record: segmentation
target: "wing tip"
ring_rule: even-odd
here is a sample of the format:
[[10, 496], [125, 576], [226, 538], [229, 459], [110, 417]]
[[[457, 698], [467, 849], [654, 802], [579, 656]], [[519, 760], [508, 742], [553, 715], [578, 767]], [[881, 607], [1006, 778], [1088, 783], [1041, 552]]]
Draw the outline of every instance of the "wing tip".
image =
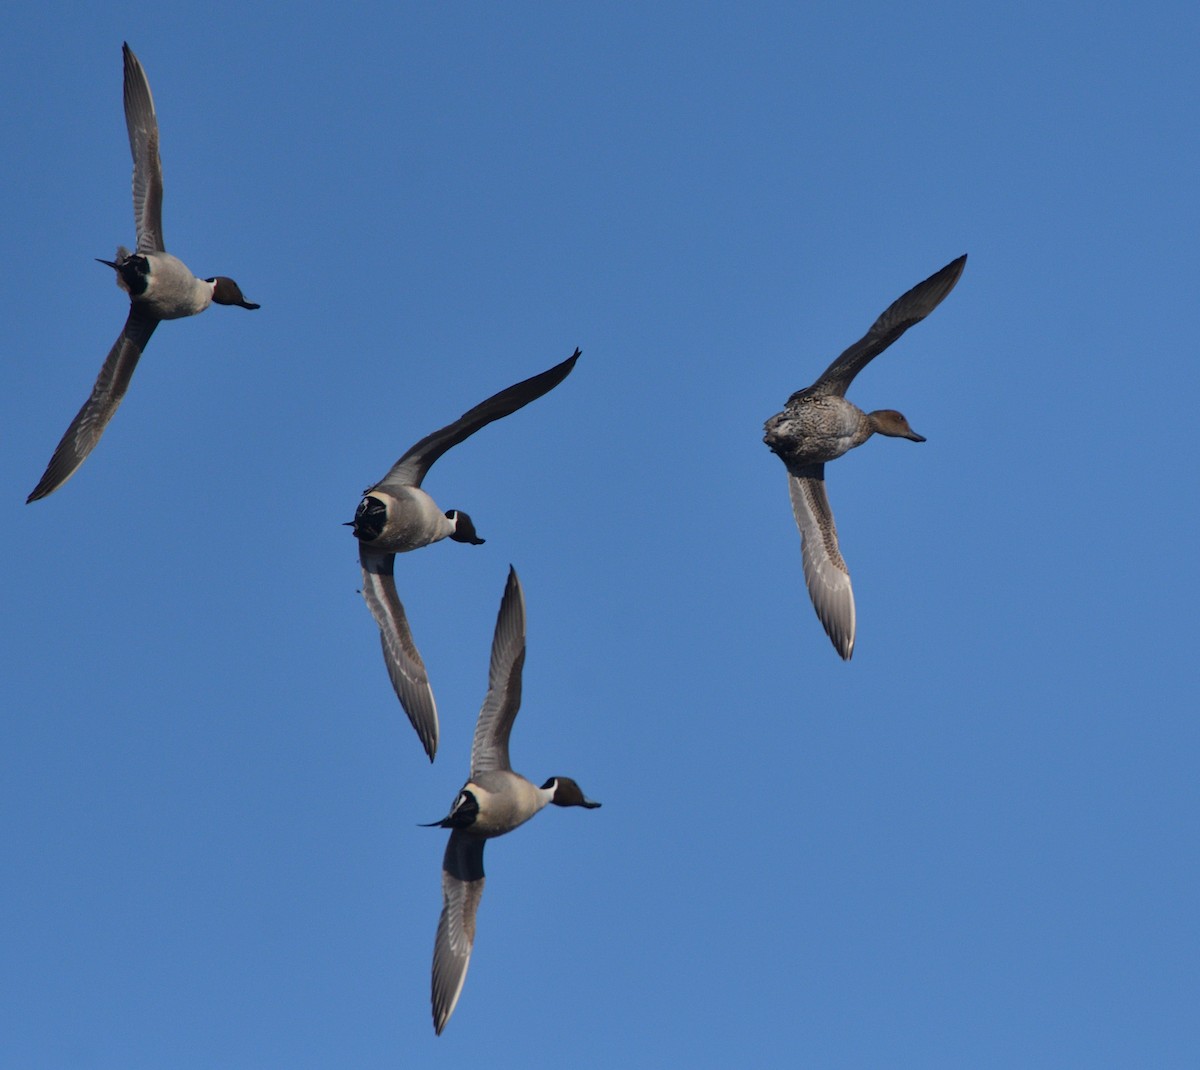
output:
[[30, 493], [26, 499], [25, 505], [30, 504], [47, 496], [57, 489], [60, 484], [56, 483], [52, 485], [48, 485], [48, 478], [49, 472], [47, 471], [37, 485]]
[[420, 741], [430, 763], [434, 763], [440, 739], [440, 726], [431, 687], [426, 680], [424, 697], [428, 698], [428, 704], [422, 703], [414, 710], [409, 709], [404, 696], [396, 689], [397, 697]]
[[538, 382], [548, 385], [536, 397], [543, 396], [566, 379], [573, 370], [582, 353], [581, 348], [576, 347], [572, 355], [544, 372], [534, 376], [531, 380], [526, 380], [526, 384]]
[[956, 284], [963, 274], [968, 257], [968, 253], [964, 253], [947, 265], [941, 270], [951, 277], [948, 282], [951, 289]]
[[86, 454], [79, 458], [64, 472], [57, 456], [53, 457], [35, 488], [31, 491], [26, 500], [27, 505], [47, 497], [61, 488], [78, 470], [86, 458]]

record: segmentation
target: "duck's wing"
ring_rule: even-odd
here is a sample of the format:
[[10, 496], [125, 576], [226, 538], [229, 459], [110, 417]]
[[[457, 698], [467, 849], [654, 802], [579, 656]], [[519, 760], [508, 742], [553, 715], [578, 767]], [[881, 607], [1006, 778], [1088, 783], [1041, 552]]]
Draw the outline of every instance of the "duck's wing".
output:
[[844, 395], [856, 375], [872, 360], [892, 344], [909, 328], [930, 314], [954, 287], [963, 272], [967, 258], [965, 254], [899, 297], [880, 315], [863, 338], [847, 349], [831, 364], [813, 385], [800, 393]]
[[73, 420], [57, 446], [41, 479], [27, 499], [28, 503], [44, 497], [56, 490], [72, 476], [96, 445], [123, 398], [142, 352], [159, 321], [140, 312], [132, 305], [124, 327], [109, 353], [95, 382], [90, 396]]
[[485, 881], [483, 863], [485, 839], [456, 831], [452, 832], [444, 855], [442, 879], [443, 891], [443, 906], [438, 925], [433, 959], [431, 993], [432, 1013], [436, 1033], [440, 1035], [454, 1010], [465, 980], [475, 936], [476, 916]]
[[823, 463], [788, 470], [789, 490], [795, 519], [801, 534], [803, 569], [808, 590], [816, 612], [829, 637], [843, 659], [849, 660], [853, 652], [856, 624], [854, 599], [848, 569], [840, 552], [835, 524], [825, 489]]
[[510, 566], [509, 576], [498, 614], [493, 641], [489, 674], [489, 687], [478, 718], [472, 745], [471, 778], [493, 770], [511, 770], [509, 754], [509, 736], [520, 705], [522, 686], [522, 673], [526, 648], [526, 621], [523, 591], [515, 570]]
[[434, 759], [438, 745], [439, 727], [435, 702], [424, 664], [414, 642], [403, 606], [398, 597], [394, 579], [394, 554], [379, 552], [360, 542], [359, 549], [363, 580], [363, 595], [379, 628], [384, 659], [394, 690], [419, 737], [430, 760]]
[[577, 348], [571, 357], [546, 371], [507, 388], [472, 408], [452, 423], [430, 434], [411, 447], [396, 463], [384, 478], [368, 490], [410, 486], [419, 487], [432, 464], [449, 449], [488, 424], [513, 413], [551, 390], [569, 374], [581, 353]]
[[123, 44], [124, 70], [124, 106], [133, 164], [133, 196], [137, 243], [136, 251], [141, 254], [164, 251], [161, 216], [163, 191], [162, 170], [159, 149], [159, 132], [153, 100], [146, 75], [139, 61], [127, 44]]

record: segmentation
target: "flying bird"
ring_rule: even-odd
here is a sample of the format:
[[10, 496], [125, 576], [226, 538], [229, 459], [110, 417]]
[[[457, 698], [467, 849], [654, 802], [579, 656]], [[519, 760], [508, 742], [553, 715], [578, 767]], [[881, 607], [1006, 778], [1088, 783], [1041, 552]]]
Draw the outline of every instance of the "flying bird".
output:
[[472, 745], [470, 777], [457, 796], [447, 817], [426, 826], [452, 829], [443, 859], [443, 905], [435, 940], [431, 992], [433, 1023], [439, 1036], [453, 1012], [462, 991], [475, 937], [476, 916], [484, 885], [483, 853], [487, 839], [508, 833], [533, 817], [548, 804], [597, 808], [602, 804], [588, 799], [573, 779], [553, 776], [540, 787], [512, 771], [509, 756], [509, 736], [520, 705], [525, 645], [525, 602], [519, 578], [511, 566], [498, 616], [492, 647], [488, 690], [478, 718]]
[[117, 283], [130, 297], [130, 310], [122, 332], [107, 356], [90, 395], [60, 441], [38, 485], [27, 498], [28, 503], [47, 496], [65, 483], [93, 450], [123, 398], [141, 354], [160, 321], [185, 317], [202, 312], [213, 303], [257, 309], [261, 306], [246, 301], [236, 282], [224, 276], [199, 279], [180, 260], [165, 251], [161, 218], [163, 191], [158, 128], [153, 100], [145, 72], [134, 53], [124, 44], [124, 109], [133, 162], [133, 197], [136, 233], [136, 251], [119, 246], [115, 261], [99, 260], [115, 270]]
[[550, 391], [570, 373], [582, 351], [577, 348], [571, 357], [548, 370], [501, 391], [463, 414], [459, 419], [420, 440], [401, 457], [382, 480], [365, 490], [350, 525], [358, 541], [365, 599], [379, 627], [385, 663], [395, 692], [432, 762], [439, 738], [436, 707], [426, 669], [417, 648], [393, 579], [395, 554], [411, 551], [446, 538], [475, 545], [483, 544], [468, 514], [454, 508], [444, 513], [420, 486], [430, 467], [442, 454], [488, 424], [509, 415]]
[[803, 568], [808, 590], [818, 617], [843, 660], [852, 657], [856, 631], [855, 606], [848, 569], [839, 549], [837, 534], [824, 483], [824, 465], [863, 443], [875, 433], [921, 442], [926, 439], [912, 430], [902, 413], [888, 409], [865, 412], [843, 397], [857, 374], [909, 328], [929, 315], [954, 287], [965, 268], [965, 254], [901, 296], [881, 314], [864, 337], [843, 352], [811, 386], [790, 395], [783, 411], [766, 420], [764, 442], [786, 465], [794, 515], [801, 534]]

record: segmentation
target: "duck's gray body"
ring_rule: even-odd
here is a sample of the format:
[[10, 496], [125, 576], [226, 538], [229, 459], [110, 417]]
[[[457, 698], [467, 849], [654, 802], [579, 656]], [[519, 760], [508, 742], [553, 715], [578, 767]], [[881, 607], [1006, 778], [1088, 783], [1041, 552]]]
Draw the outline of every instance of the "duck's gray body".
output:
[[577, 348], [571, 357], [548, 370], [501, 391], [463, 414], [459, 419], [421, 439], [397, 461], [382, 480], [365, 490], [351, 525], [358, 540], [363, 583], [362, 593], [378, 626], [386, 666], [392, 685], [431, 762], [435, 757], [439, 734], [436, 706], [425, 666], [415, 643], [394, 580], [394, 555], [412, 551], [445, 539], [481, 545], [469, 515], [459, 510], [444, 512], [420, 486], [433, 463], [448, 450], [488, 424], [514, 412], [556, 387], [571, 371], [581, 353]]
[[509, 770], [492, 770], [472, 777], [462, 789], [474, 797], [478, 810], [469, 827], [469, 835], [490, 838], [508, 833], [529, 820], [549, 803], [554, 795], [552, 790], [540, 788], [524, 777]]
[[522, 671], [525, 654], [525, 609], [522, 589], [515, 570], [511, 569], [496, 624], [489, 676], [489, 688], [478, 719], [472, 747], [471, 774], [446, 817], [433, 825], [452, 829], [443, 860], [443, 905], [435, 941], [431, 988], [432, 1013], [436, 1033], [441, 1034], [461, 994], [474, 941], [476, 916], [484, 884], [483, 853], [486, 840], [505, 834], [522, 825], [549, 804], [597, 808], [600, 804], [586, 798], [576, 782], [566, 777], [553, 777], [540, 787], [511, 770], [508, 751], [509, 737], [520, 704]]
[[386, 490], [380, 484], [368, 491], [368, 496], [383, 506], [383, 523], [378, 534], [367, 539], [372, 549], [394, 554], [409, 552], [437, 542], [454, 534], [458, 527], [457, 518], [452, 518], [442, 511], [432, 497], [418, 486], [391, 483]]
[[818, 616], [839, 654], [846, 660], [852, 656], [856, 633], [856, 613], [848, 569], [840, 552], [836, 529], [824, 485], [824, 464], [838, 458], [877, 433], [923, 443], [924, 438], [912, 430], [903, 414], [890, 409], [865, 412], [843, 397], [857, 373], [912, 326], [928, 315], [948, 294], [961, 276], [966, 260], [965, 254], [900, 297], [880, 315], [865, 336], [840, 355], [813, 385], [791, 395], [783, 411], [771, 417], [764, 426], [764, 443], [781, 458], [788, 470], [789, 492], [795, 518], [802, 537], [802, 558], [807, 587]]
[[105, 360], [91, 394], [60, 441], [43, 476], [26, 501], [31, 502], [51, 494], [70, 478], [94, 448], [123, 398], [141, 354], [159, 322], [198, 314], [215, 302], [257, 310], [259, 305], [247, 302], [237, 284], [227, 277], [197, 278], [183, 262], [164, 250], [161, 214], [163, 190], [158, 127], [152, 96], [143, 67], [127, 45], [123, 45], [124, 69], [124, 107], [133, 163], [133, 196], [137, 243], [136, 252], [119, 246], [115, 261], [100, 261], [115, 269], [118, 285], [129, 295], [130, 309], [124, 328]]
[[[116, 260], [108, 263], [116, 269], [118, 286], [130, 295], [131, 303], [137, 306], [139, 312], [160, 321], [187, 317], [202, 312], [212, 304], [215, 287], [214, 281], [197, 278], [181, 260], [167, 252], [146, 252], [134, 254], [122, 246], [118, 248]], [[141, 289], [133, 289], [130, 282], [131, 274], [140, 278]], [[144, 261], [144, 265], [135, 263], [139, 260]]]

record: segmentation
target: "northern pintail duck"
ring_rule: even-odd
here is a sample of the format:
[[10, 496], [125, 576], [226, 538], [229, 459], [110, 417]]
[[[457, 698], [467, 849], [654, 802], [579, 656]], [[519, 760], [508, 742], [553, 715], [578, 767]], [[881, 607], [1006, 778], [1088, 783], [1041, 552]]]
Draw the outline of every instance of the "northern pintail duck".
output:
[[484, 884], [483, 852], [487, 839], [506, 834], [526, 822], [548, 804], [597, 808], [602, 804], [586, 798], [575, 780], [553, 776], [540, 787], [512, 771], [509, 756], [509, 736], [520, 705], [525, 645], [525, 608], [522, 588], [516, 572], [511, 567], [497, 620], [491, 655], [488, 690], [477, 721], [472, 745], [470, 778], [456, 797], [448, 816], [427, 826], [452, 829], [444, 856], [442, 877], [443, 903], [435, 941], [431, 989], [433, 1024], [439, 1036], [452, 1014], [463, 988], [475, 936], [476, 916]]
[[932, 312], [954, 287], [962, 273], [967, 258], [965, 254], [901, 296], [881, 314], [864, 337], [843, 352], [812, 385], [791, 395], [783, 411], [766, 421], [764, 441], [787, 466], [793, 512], [802, 537], [802, 561], [807, 586], [818, 617], [843, 660], [852, 657], [856, 631], [855, 606], [848, 569], [839, 550], [837, 534], [824, 483], [824, 464], [860, 445], [876, 433], [923, 443], [924, 438], [912, 430], [904, 416], [895, 410], [862, 411], [843, 397], [857, 374], [905, 332]]
[[257, 309], [261, 306], [246, 301], [237, 283], [223, 275], [200, 280], [178, 259], [164, 250], [161, 214], [163, 191], [158, 128], [153, 100], [145, 73], [135, 54], [124, 44], [124, 107], [133, 163], [133, 198], [137, 241], [135, 253], [120, 245], [115, 261], [99, 260], [115, 270], [117, 283], [130, 297], [130, 309], [124, 328], [110, 351], [88, 398], [60, 441], [40, 482], [27, 499], [27, 503], [47, 496], [67, 481], [92, 451], [123, 398], [141, 354], [159, 322], [199, 314], [213, 303]]
[[467, 513], [454, 509], [444, 512], [420, 486], [429, 469], [442, 454], [488, 424], [517, 411], [554, 388], [571, 372], [581, 352], [578, 348], [571, 357], [548, 370], [501, 391], [463, 414], [459, 419], [420, 440], [401, 457], [382, 480], [365, 490], [351, 525], [358, 540], [364, 597], [380, 629], [384, 658], [394, 690], [432, 762], [438, 744], [438, 721], [434, 699], [425, 667], [416, 646], [394, 582], [394, 554], [415, 550], [446, 538], [475, 545], [482, 544]]

